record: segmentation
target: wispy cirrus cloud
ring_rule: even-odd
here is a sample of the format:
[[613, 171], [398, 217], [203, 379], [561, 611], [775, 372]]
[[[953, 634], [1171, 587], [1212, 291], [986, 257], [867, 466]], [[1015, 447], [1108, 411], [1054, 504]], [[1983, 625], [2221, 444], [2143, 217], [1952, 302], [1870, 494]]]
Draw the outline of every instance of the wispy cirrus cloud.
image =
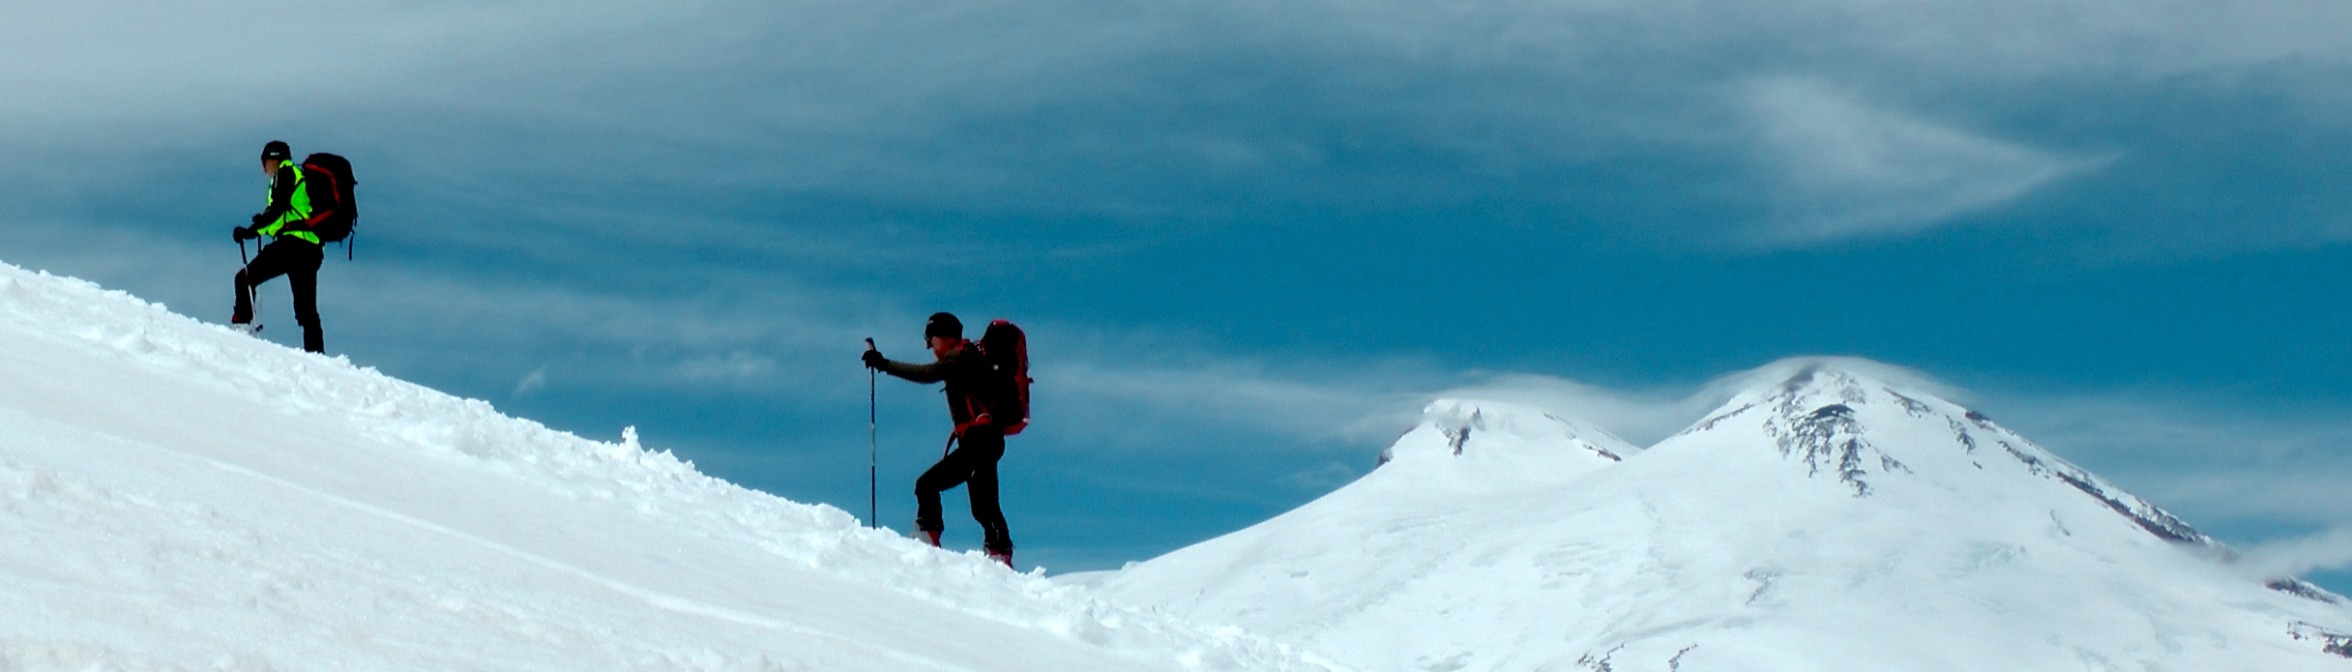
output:
[[1355, 449], [1390, 438], [1413, 425], [1426, 394], [1414, 388], [1444, 377], [1409, 364], [1385, 363], [1346, 373], [1277, 370], [1248, 360], [1199, 353], [1185, 361], [1163, 361], [1139, 365], [1114, 359], [1090, 358], [1038, 370], [1062, 398], [1040, 412], [1057, 411], [1088, 427], [1089, 433], [1121, 440], [1145, 440], [1172, 427], [1220, 428], [1218, 432], [1257, 432], [1318, 450]]
[[2309, 536], [2259, 543], [2244, 549], [2238, 564], [2256, 577], [2266, 579], [2301, 576], [2317, 571], [2352, 569], [2352, 527], [2342, 527], [2326, 532]]
[[1893, 109], [1872, 105], [1822, 82], [1799, 79], [1772, 79], [1748, 85], [1743, 96], [1757, 123], [1760, 159], [1774, 177], [1773, 214], [1757, 242], [1775, 246], [1803, 246], [1841, 240], [1893, 237], [1930, 230], [1970, 213], [1991, 209], [2109, 163], [2112, 157], [2079, 155], [2036, 148], [1975, 133]]
[[2121, 390], [2103, 393], [2011, 393], [1992, 396], [1985, 405], [2010, 427], [2195, 522], [2239, 526], [2258, 523], [2282, 531], [2302, 531], [2352, 525], [2352, 490], [2344, 487], [2352, 472], [2352, 414], [2329, 406], [2211, 396]]
[[[41, 0], [15, 8], [0, 53], [22, 66], [0, 74], [9, 124], [0, 139], [42, 165], [79, 155], [244, 153], [267, 136], [359, 155], [375, 170], [377, 194], [405, 192], [417, 216], [466, 220], [470, 229], [612, 234], [632, 219], [580, 215], [621, 210], [703, 224], [741, 238], [774, 231], [774, 219], [741, 216], [788, 196], [959, 211], [1058, 213], [1147, 221], [1224, 219], [1253, 204], [1373, 209], [1509, 201], [1541, 205], [1554, 218], [1709, 234], [1767, 232], [1771, 246], [1907, 236], [2067, 183], [2149, 136], [2143, 128], [2089, 125], [2104, 141], [2076, 148], [2031, 141], [2047, 101], [2103, 91], [2099, 106], [2132, 105], [2135, 96], [2229, 97], [2252, 89], [2326, 109], [2347, 97], [2352, 15], [2325, 0], [2267, 0], [2232, 5], [1983, 1], [1935, 5], [1817, 0], [1763, 6], [1731, 2], [1492, 2], [1439, 6], [1408, 2], [948, 5], [932, 3], [324, 3], [293, 9], [261, 1], [127, 10]], [[74, 188], [116, 171], [68, 167], [29, 174]], [[2352, 133], [2332, 116], [2287, 118], [2327, 138]], [[2306, 243], [2324, 227], [2282, 225]]]

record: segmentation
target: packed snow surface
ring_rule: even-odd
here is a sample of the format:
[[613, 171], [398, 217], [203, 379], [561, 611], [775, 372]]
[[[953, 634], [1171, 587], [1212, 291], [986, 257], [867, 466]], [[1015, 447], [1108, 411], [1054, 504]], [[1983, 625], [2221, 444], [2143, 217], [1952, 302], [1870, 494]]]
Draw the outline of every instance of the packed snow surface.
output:
[[2339, 597], [2289, 578], [2253, 576], [2230, 563], [2230, 552], [2186, 523], [1951, 401], [1866, 376], [1867, 362], [1794, 361], [1682, 433], [1641, 451], [1591, 427], [1527, 408], [1489, 402], [1442, 401], [1361, 480], [1270, 521], [1110, 574], [1071, 578], [1118, 597], [1306, 646], [1364, 669], [1432, 672], [1554, 670], [1633, 671], [2002, 670], [2099, 671], [2352, 670], [2352, 613]]
[[1338, 668], [1230, 628], [1207, 629], [1102, 602], [1083, 590], [869, 529], [839, 509], [794, 503], [718, 481], [623, 431], [618, 444], [588, 440], [501, 415], [484, 402], [454, 398], [333, 359], [291, 351], [87, 283], [0, 265], [0, 546], [0, 670], [1319, 670]]

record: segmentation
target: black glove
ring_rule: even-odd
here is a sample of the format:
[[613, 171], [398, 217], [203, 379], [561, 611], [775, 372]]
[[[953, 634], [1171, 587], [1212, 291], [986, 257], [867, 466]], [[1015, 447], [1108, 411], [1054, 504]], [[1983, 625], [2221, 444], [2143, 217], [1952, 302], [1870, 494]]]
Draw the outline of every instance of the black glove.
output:
[[883, 355], [876, 350], [866, 350], [861, 358], [866, 368], [879, 369], [882, 363], [888, 361]]
[[233, 239], [237, 242], [242, 242], [258, 238], [259, 236], [252, 227], [234, 227], [232, 233]]
[[263, 214], [256, 214], [251, 217], [251, 223], [254, 228], [258, 228], [264, 226], [270, 221], [269, 217]]

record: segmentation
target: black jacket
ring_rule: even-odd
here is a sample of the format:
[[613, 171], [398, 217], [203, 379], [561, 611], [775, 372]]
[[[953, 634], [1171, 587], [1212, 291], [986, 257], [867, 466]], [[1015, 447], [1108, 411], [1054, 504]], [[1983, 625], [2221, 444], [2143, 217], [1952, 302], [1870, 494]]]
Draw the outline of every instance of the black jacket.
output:
[[965, 341], [931, 364], [915, 364], [883, 359], [874, 366], [877, 370], [902, 379], [919, 383], [943, 382], [951, 417], [959, 428], [972, 424], [975, 419], [988, 411], [983, 385], [991, 371], [990, 366], [970, 341]]

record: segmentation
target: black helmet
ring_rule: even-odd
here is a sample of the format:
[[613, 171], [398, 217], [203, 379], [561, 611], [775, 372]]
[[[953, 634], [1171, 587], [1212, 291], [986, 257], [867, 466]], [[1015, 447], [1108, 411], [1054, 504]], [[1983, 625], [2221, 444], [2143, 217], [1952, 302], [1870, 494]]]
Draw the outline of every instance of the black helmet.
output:
[[274, 163], [291, 159], [291, 151], [289, 145], [282, 141], [272, 140], [265, 144], [261, 156], [262, 160]]
[[944, 312], [939, 312], [931, 316], [925, 325], [924, 334], [925, 338], [940, 337], [960, 340], [963, 327], [959, 320], [954, 315]]

